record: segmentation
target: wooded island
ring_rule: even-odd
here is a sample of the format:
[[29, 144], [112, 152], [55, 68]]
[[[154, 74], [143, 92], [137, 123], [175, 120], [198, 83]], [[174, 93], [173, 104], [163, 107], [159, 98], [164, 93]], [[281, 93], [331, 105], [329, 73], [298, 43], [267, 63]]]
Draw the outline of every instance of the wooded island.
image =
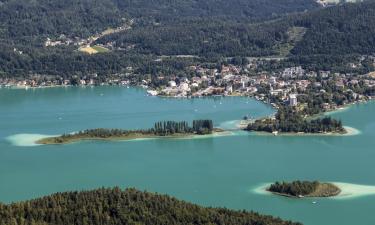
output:
[[291, 107], [286, 106], [284, 107], [280, 107], [274, 118], [265, 118], [256, 120], [252, 123], [248, 124], [245, 130], [252, 131], [269, 132], [270, 133], [274, 132], [289, 133], [332, 133], [344, 134], [347, 132], [342, 125], [342, 121], [328, 117], [313, 119], [304, 118], [304, 115]]
[[223, 130], [213, 127], [213, 123], [212, 120], [194, 120], [191, 127], [186, 121], [163, 121], [155, 123], [153, 128], [147, 129], [132, 130], [112, 129], [99, 128], [95, 129], [89, 129], [70, 134], [64, 134], [60, 136], [56, 137], [50, 137], [39, 140], [35, 143], [40, 144], [63, 144], [75, 142], [85, 140], [128, 140], [140, 138], [170, 137], [182, 137], [194, 135], [206, 135], [211, 134], [215, 132], [222, 132]]
[[338, 187], [333, 184], [329, 183], [322, 183], [318, 181], [295, 181], [291, 182], [276, 182], [268, 187], [267, 190], [272, 193], [289, 197], [330, 197], [338, 195], [342, 191]]

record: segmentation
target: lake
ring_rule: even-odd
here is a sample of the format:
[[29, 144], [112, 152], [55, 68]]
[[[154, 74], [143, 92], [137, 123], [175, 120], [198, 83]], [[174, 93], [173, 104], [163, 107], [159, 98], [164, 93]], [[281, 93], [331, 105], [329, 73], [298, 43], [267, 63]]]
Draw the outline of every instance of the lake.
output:
[[375, 152], [375, 102], [354, 105], [345, 110], [330, 114], [334, 117], [342, 119], [344, 124], [359, 130], [361, 134], [350, 136], [281, 136], [259, 135], [243, 132], [235, 132], [230, 136], [189, 139], [159, 139], [110, 142], [98, 141], [89, 141], [57, 146], [34, 146], [27, 140], [39, 135], [54, 135], [73, 132], [89, 128], [115, 128], [132, 129], [152, 127], [155, 121], [173, 120], [214, 119], [215, 126], [229, 128], [235, 126], [235, 122], [248, 114], [254, 117], [271, 115], [275, 111], [269, 106], [250, 98], [242, 97], [224, 97], [184, 99], [149, 97], [142, 88], [105, 87], [24, 89], [0, 89], [0, 201], [6, 203], [30, 199], [56, 192], [75, 190], [82, 190], [113, 186], [128, 187], [171, 195], [181, 199], [203, 205], [252, 210], [301, 222], [307, 225], [375, 225], [375, 194], [342, 199], [331, 198], [323, 199], [291, 199], [279, 196], [259, 194], [255, 190], [263, 184], [280, 180], [315, 180], [350, 183], [375, 186], [375, 170], [374, 166]]

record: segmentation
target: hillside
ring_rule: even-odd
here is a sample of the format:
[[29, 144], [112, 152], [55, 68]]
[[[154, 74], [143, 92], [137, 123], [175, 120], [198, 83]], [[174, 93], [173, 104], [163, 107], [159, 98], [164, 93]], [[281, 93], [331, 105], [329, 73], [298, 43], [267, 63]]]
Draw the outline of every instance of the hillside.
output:
[[84, 37], [112, 26], [116, 26], [120, 24], [122, 18], [125, 14], [119, 10], [117, 6], [110, 0], [67, 0], [63, 1], [51, 0], [0, 0], [0, 33], [4, 39], [11, 39], [16, 42], [23, 39], [29, 39], [33, 37], [39, 37], [47, 35], [58, 36], [64, 34], [72, 37], [76, 36], [80, 36]]
[[300, 224], [254, 213], [255, 212], [236, 211], [220, 208], [205, 208], [170, 197], [166, 195], [162, 195], [138, 191], [134, 189], [121, 190], [117, 188], [111, 189], [100, 189], [91, 191], [59, 193], [33, 200], [9, 205], [4, 205], [0, 204], [0, 225], [22, 225], [26, 224], [41, 225], [64, 225], [68, 224], [75, 225], [83, 225], [138, 224], [163, 225], [174, 224], [224, 224], [275, 225], [296, 225]]
[[281, 0], [277, 1], [267, 0], [234, 0], [230, 2], [223, 0], [179, 0], [175, 1], [163, 0], [70, 0], [63, 1], [52, 0], [0, 0], [0, 33], [5, 37], [16, 39], [23, 37], [46, 35], [53, 35], [57, 36], [63, 34], [73, 37], [76, 36], [84, 37], [107, 28], [120, 25], [123, 18], [134, 18], [140, 21], [140, 23], [165, 22], [173, 22], [177, 20], [184, 20], [192, 18], [212, 18], [239, 19], [249, 20], [270, 18], [289, 13], [298, 12], [319, 7], [313, 0]]
[[[199, 62], [217, 63], [225, 57], [251, 57], [266, 56], [289, 57], [283, 62], [286, 66], [299, 65], [315, 70], [326, 69], [344, 71], [351, 60], [360, 55], [370, 55], [375, 53], [375, 1], [371, 0], [361, 3], [347, 3], [325, 8], [319, 7], [315, 1], [303, 0], [262, 1], [235, 0], [236, 4], [228, 4], [225, 0], [193, 1], [181, 1], [155, 0], [151, 1], [119, 0], [90, 1], [86, 0], [71, 0], [62, 2], [55, 0], [6, 0], [2, 0], [0, 7], [0, 77], [21, 76], [35, 74], [67, 76], [97, 74], [101, 76], [126, 72], [126, 68], [130, 66], [139, 69], [138, 73], [167, 74], [178, 73], [179, 69], [191, 63], [191, 59], [170, 62], [166, 61], [161, 62], [155, 61], [159, 56], [172, 55], [190, 55], [199, 56]], [[103, 33], [108, 27], [117, 28], [132, 20], [131, 25], [114, 33], [100, 36], [95, 41], [81, 42], [94, 34]], [[89, 44], [101, 46], [108, 50], [92, 55], [76, 51]], [[45, 47], [47, 38], [57, 41], [63, 35], [71, 44]], [[311, 9], [306, 12], [300, 12], [306, 9]], [[84, 43], [77, 47], [78, 42]]]
[[252, 24], [246, 22], [220, 21], [210, 19], [183, 21], [161, 25], [147, 25], [135, 27], [131, 32], [122, 33], [100, 39], [98, 43], [116, 42], [116, 46], [124, 48], [135, 45], [134, 51], [142, 53], [161, 55], [194, 55], [207, 56], [211, 55], [230, 56], [267, 56], [280, 54], [280, 46], [290, 43], [291, 37], [290, 30], [298, 27], [305, 28], [305, 32], [296, 43], [291, 43], [290, 55], [318, 55], [325, 54], [329, 55], [348, 54], [371, 54], [375, 52], [375, 40], [374, 36], [375, 30], [375, 0], [362, 3], [349, 3], [323, 9], [285, 17], [277, 20], [260, 23]]

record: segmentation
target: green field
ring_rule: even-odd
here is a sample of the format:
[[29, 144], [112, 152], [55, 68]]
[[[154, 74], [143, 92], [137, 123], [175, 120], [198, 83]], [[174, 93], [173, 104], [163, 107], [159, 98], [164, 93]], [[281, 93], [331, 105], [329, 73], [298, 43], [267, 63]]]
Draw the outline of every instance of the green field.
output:
[[99, 46], [96, 45], [96, 46], [91, 47], [99, 53], [109, 52], [110, 50], [106, 48]]

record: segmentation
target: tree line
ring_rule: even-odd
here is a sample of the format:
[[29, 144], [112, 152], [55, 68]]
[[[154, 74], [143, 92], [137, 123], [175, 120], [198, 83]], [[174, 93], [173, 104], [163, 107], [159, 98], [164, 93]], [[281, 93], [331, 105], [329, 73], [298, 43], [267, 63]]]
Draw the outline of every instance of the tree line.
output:
[[118, 129], [107, 129], [103, 128], [89, 129], [83, 130], [76, 133], [68, 134], [64, 134], [61, 136], [56, 138], [56, 142], [62, 142], [67, 139], [74, 137], [82, 137], [101, 138], [105, 138], [127, 136], [135, 133], [148, 134], [152, 134], [160, 136], [166, 136], [176, 134], [192, 133], [201, 135], [208, 134], [213, 132], [213, 120], [193, 120], [192, 125], [193, 126], [189, 126], [188, 122], [184, 121], [164, 121], [156, 122], [153, 128], [147, 129], [128, 130]]
[[192, 124], [192, 128], [186, 121], [174, 122], [176, 121], [163, 121], [155, 123], [154, 128], [150, 131], [158, 135], [172, 135], [178, 133], [188, 133], [203, 134], [207, 134], [212, 133], [213, 129], [213, 121], [211, 120], [193, 120]]

